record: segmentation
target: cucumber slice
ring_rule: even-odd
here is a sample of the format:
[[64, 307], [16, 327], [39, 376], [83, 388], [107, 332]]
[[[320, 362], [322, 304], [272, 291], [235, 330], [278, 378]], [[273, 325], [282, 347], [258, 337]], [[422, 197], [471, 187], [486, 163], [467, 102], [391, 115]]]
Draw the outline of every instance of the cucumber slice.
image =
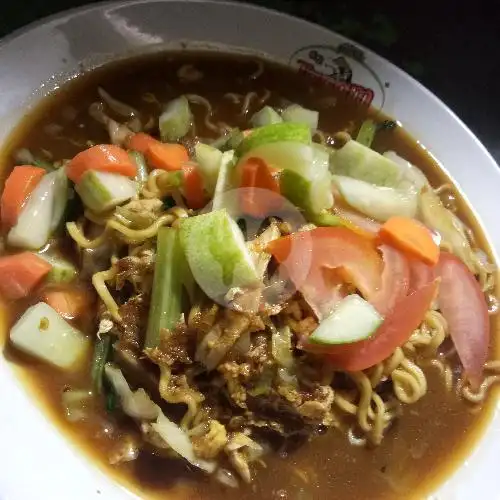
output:
[[334, 174], [350, 177], [380, 186], [391, 187], [396, 187], [400, 181], [401, 177], [401, 170], [399, 166], [390, 159], [381, 155], [356, 141], [351, 140], [341, 148], [335, 151], [332, 155], [330, 161], [330, 165]]
[[312, 141], [310, 128], [307, 125], [299, 123], [277, 123], [254, 129], [251, 134], [244, 138], [236, 151], [238, 156], [243, 155], [250, 151], [265, 145], [284, 142], [304, 144], [309, 145]]
[[223, 155], [221, 151], [216, 148], [206, 144], [201, 143], [197, 143], [195, 147], [195, 154], [201, 175], [202, 175], [207, 193], [212, 196], [214, 193], [221, 164]]
[[292, 104], [287, 107], [283, 112], [282, 117], [285, 122], [296, 123], [307, 125], [311, 130], [315, 130], [318, 128], [319, 116], [319, 112], [305, 108], [297, 104]]
[[32, 250], [36, 250], [44, 246], [48, 241], [54, 221], [53, 219], [54, 213], [56, 186], [60, 175], [58, 171], [54, 171], [44, 176], [29, 198], [22, 210], [16, 225], [9, 231], [7, 239], [9, 245]]
[[250, 252], [246, 246], [242, 232], [225, 209], [222, 209], [183, 220], [180, 227], [181, 242], [193, 276], [197, 283], [211, 299], [222, 301], [230, 288], [252, 286], [259, 283], [259, 277]]
[[285, 169], [281, 174], [280, 179], [280, 188], [282, 195], [286, 197], [291, 203], [311, 214], [318, 214], [324, 210], [333, 207], [333, 199], [331, 179], [331, 175], [328, 171], [312, 180], [306, 178], [294, 171]]
[[233, 176], [235, 164], [235, 155], [233, 150], [222, 153], [221, 162], [213, 197], [212, 210], [215, 211], [224, 208], [225, 202], [228, 201], [224, 195], [225, 192], [231, 190], [233, 187]]
[[134, 162], [137, 168], [137, 172], [136, 176], [134, 180], [138, 183], [138, 187], [147, 181], [148, 177], [148, 171], [147, 164], [145, 158], [143, 154], [137, 151], [129, 151], [129, 155], [130, 159]]
[[356, 141], [366, 147], [370, 148], [372, 144], [376, 134], [377, 130], [377, 124], [371, 119], [366, 119], [362, 124], [358, 133], [356, 137]]
[[273, 124], [277, 123], [281, 123], [283, 120], [281, 116], [270, 106], [266, 106], [254, 114], [250, 120], [251, 125], [254, 127], [262, 127]]
[[53, 309], [47, 304], [41, 302], [29, 308], [25, 312], [10, 331], [10, 340], [18, 349], [60, 368], [68, 370], [80, 360], [82, 360], [90, 345], [89, 339], [69, 324]]
[[159, 118], [159, 127], [161, 139], [164, 142], [177, 141], [188, 133], [193, 123], [193, 117], [188, 100], [185, 96], [181, 96], [168, 103]]
[[45, 278], [47, 282], [54, 283], [68, 283], [77, 277], [77, 269], [71, 262], [59, 256], [53, 255], [44, 252], [36, 254], [50, 264], [51, 264], [52, 268]]
[[354, 294], [346, 297], [339, 303], [331, 314], [325, 319], [320, 324], [308, 339], [310, 343], [325, 345], [332, 345], [350, 343], [361, 341], [367, 339], [376, 331], [383, 321], [383, 318], [372, 305], [358, 295]]
[[135, 196], [137, 191], [137, 184], [130, 179], [122, 175], [98, 171], [90, 170], [85, 173], [80, 182], [75, 189], [80, 196], [84, 205], [96, 213], [104, 212], [111, 209]]
[[49, 175], [54, 175], [54, 197], [53, 210], [50, 231], [53, 232], [59, 227], [63, 218], [67, 205], [69, 194], [69, 183], [64, 168], [60, 168]]
[[333, 176], [333, 181], [342, 196], [349, 205], [364, 214], [379, 221], [384, 222], [393, 216], [404, 216], [413, 218], [417, 215], [418, 201], [418, 195], [416, 190], [411, 187], [405, 190], [378, 186], [359, 180], [348, 177], [338, 176]]

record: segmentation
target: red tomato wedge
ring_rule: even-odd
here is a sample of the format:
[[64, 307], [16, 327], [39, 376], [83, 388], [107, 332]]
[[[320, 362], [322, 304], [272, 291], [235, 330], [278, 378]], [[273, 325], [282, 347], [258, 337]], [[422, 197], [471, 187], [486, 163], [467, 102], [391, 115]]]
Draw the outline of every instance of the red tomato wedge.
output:
[[406, 258], [399, 250], [387, 245], [381, 245], [380, 250], [383, 257], [384, 267], [381, 280], [381, 287], [370, 301], [375, 308], [384, 316], [391, 311], [399, 301], [403, 299], [408, 293], [410, 282], [410, 267]]
[[115, 145], [109, 145], [104, 144], [94, 146], [79, 153], [67, 164], [66, 171], [68, 178], [72, 180], [75, 184], [79, 183], [83, 175], [89, 170], [97, 170], [112, 173], [119, 174], [130, 177], [134, 177], [137, 172], [137, 168], [125, 150]]
[[[304, 265], [310, 265], [306, 281], [308, 286], [313, 286], [323, 293], [331, 293], [331, 289], [325, 281], [323, 275], [316, 270], [324, 268], [337, 269], [342, 275], [344, 280], [356, 286], [367, 300], [372, 300], [380, 286], [383, 266], [382, 260], [371, 241], [346, 228], [340, 227], [319, 227], [310, 231], [299, 232], [273, 241], [267, 247], [269, 251], [285, 269], [288, 275], [300, 291], [303, 282], [299, 279], [304, 277]], [[289, 259], [292, 250], [297, 255], [305, 257], [302, 263], [297, 259]]]
[[24, 252], [17, 254], [0, 257], [0, 294], [5, 298], [15, 300], [25, 297], [36, 287], [50, 270], [53, 267], [45, 260], [31, 252]]
[[440, 310], [448, 324], [450, 335], [456, 348], [466, 375], [472, 384], [476, 387], [480, 384], [484, 364], [487, 360], [490, 340], [490, 327], [487, 304], [478, 282], [465, 265], [455, 256], [446, 252], [442, 252], [437, 266], [436, 273], [441, 279], [438, 299]]
[[44, 169], [28, 165], [26, 166], [16, 166], [10, 174], [5, 183], [1, 199], [1, 217], [4, 228], [8, 229], [16, 224], [17, 220], [24, 205], [46, 172]]
[[271, 212], [280, 208], [278, 203], [281, 198], [264, 196], [262, 190], [266, 190], [278, 194], [280, 193], [279, 183], [275, 178], [266, 162], [259, 158], [249, 158], [241, 167], [241, 180], [240, 187], [243, 188], [240, 193], [240, 204], [243, 211], [248, 214], [255, 217], [264, 217]]
[[[387, 317], [373, 336], [366, 340], [350, 344], [330, 346], [323, 351], [335, 366], [340, 369], [348, 371], [357, 371], [366, 369], [386, 359], [393, 353], [395, 349], [401, 346], [408, 340], [412, 333], [421, 323], [426, 313], [429, 309], [438, 289], [438, 282], [434, 281], [401, 300]], [[307, 350], [308, 346], [304, 344], [303, 348]], [[315, 348], [313, 352], [318, 352]]]
[[183, 186], [184, 194], [188, 207], [195, 210], [203, 208], [207, 201], [204, 190], [203, 178], [194, 164], [186, 163], [182, 165], [183, 175]]
[[422, 262], [418, 260], [410, 259], [410, 293], [419, 289], [434, 280], [435, 276], [435, 266], [431, 266]]

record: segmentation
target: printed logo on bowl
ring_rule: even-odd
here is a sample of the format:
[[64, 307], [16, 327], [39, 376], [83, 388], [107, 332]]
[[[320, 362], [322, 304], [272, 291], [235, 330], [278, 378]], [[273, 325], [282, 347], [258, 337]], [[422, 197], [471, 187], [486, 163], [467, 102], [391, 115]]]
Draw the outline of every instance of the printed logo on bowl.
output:
[[350, 43], [343, 43], [336, 46], [313, 45], [301, 48], [290, 57], [290, 65], [299, 69], [299, 72], [307, 74], [311, 78], [333, 87], [338, 91], [346, 92], [353, 98], [367, 105], [371, 105], [376, 108], [383, 109], [386, 97], [386, 88], [389, 84], [384, 84], [373, 70], [366, 64], [364, 51]]

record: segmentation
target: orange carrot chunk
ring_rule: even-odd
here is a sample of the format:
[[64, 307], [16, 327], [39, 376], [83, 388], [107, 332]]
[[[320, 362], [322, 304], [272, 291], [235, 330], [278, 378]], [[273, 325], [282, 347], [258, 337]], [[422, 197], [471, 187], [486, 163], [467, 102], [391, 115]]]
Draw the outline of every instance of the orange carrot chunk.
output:
[[30, 252], [25, 252], [17, 254], [6, 256], [0, 258], [0, 294], [5, 298], [11, 300], [16, 300], [28, 296], [52, 268], [51, 264], [38, 256]]
[[138, 133], [131, 136], [130, 137], [127, 145], [128, 149], [140, 152], [140, 153], [145, 154], [150, 146], [157, 143], [161, 143], [156, 139], [151, 136], [151, 135], [143, 133]]
[[440, 251], [438, 246], [434, 241], [431, 233], [428, 228], [418, 221], [407, 217], [394, 216], [387, 220], [380, 229], [379, 236], [382, 241], [399, 249], [408, 255], [416, 258], [430, 265], [434, 265], [438, 263]]
[[79, 317], [87, 311], [91, 305], [92, 299], [88, 291], [81, 288], [48, 288], [41, 294], [41, 299], [59, 313], [63, 318], [71, 320]]
[[168, 144], [157, 141], [156, 143], [151, 143], [148, 148], [145, 154], [147, 161], [153, 168], [171, 171], [181, 170], [184, 163], [189, 161], [189, 157], [187, 149], [183, 146], [179, 144]]
[[3, 226], [7, 229], [15, 225], [22, 209], [24, 205], [46, 172], [43, 168], [31, 166], [16, 166], [12, 171], [6, 181], [1, 199], [1, 217]]
[[202, 177], [196, 166], [190, 163], [185, 163], [182, 168], [183, 172], [183, 184], [184, 194], [188, 207], [195, 210], [203, 208], [207, 201], [204, 190], [204, 185]]
[[137, 168], [130, 158], [125, 150], [117, 146], [103, 144], [94, 146], [79, 153], [67, 164], [66, 169], [67, 174], [70, 179], [78, 185], [83, 175], [89, 170], [95, 170], [119, 174], [130, 177], [134, 177], [137, 172]]

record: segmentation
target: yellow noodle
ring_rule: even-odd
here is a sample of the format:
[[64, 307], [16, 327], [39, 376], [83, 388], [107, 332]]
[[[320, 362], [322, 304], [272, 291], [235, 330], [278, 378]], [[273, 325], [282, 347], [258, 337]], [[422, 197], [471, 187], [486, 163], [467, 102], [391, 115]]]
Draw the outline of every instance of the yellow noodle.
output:
[[74, 222], [70, 222], [66, 224], [67, 230], [72, 239], [76, 242], [79, 247], [88, 249], [92, 249], [96, 248], [100, 246], [105, 242], [109, 235], [107, 228], [96, 238], [92, 240], [87, 239], [84, 235], [80, 228]]
[[427, 383], [426, 378], [420, 367], [411, 361], [405, 358], [399, 367], [392, 372], [391, 376], [394, 388], [394, 392], [399, 400], [406, 404], [413, 404], [423, 397], [427, 391]]
[[112, 220], [109, 221], [107, 227], [113, 229], [121, 234], [123, 240], [130, 244], [139, 243], [156, 236], [160, 227], [166, 225], [171, 224], [175, 217], [169, 214], [165, 214], [161, 216], [152, 224], [147, 228], [139, 230], [131, 229], [116, 221]]
[[110, 281], [114, 279], [117, 273], [115, 267], [110, 268], [110, 269], [96, 273], [92, 277], [92, 281], [93, 285], [105, 306], [112, 316], [116, 321], [121, 322], [121, 318], [119, 312], [119, 308], [116, 302], [107, 288], [106, 281]]

